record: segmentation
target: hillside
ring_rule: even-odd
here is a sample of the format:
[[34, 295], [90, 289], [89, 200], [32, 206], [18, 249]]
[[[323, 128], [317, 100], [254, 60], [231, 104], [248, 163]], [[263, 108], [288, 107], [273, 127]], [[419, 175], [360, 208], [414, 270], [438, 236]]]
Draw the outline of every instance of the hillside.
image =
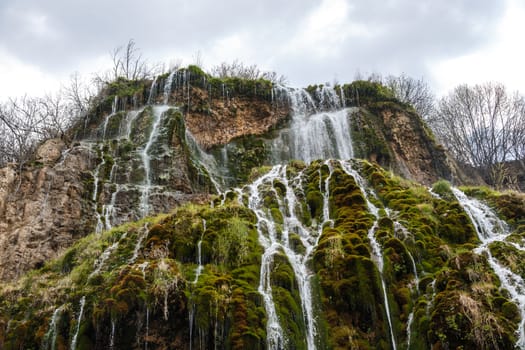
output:
[[5, 282], [0, 289], [0, 345], [6, 349], [143, 349], [243, 348], [300, 349], [482, 348], [487, 349], [525, 348], [522, 266], [519, 262], [524, 250], [525, 200], [522, 194], [493, 192], [485, 188], [451, 186], [445, 179], [458, 185], [468, 183], [411, 106], [400, 103], [380, 84], [363, 81], [337, 86], [311, 86], [303, 90], [283, 87], [264, 80], [217, 79], [192, 66], [146, 81], [115, 80], [98, 96], [98, 103], [71, 132], [72, 143], [51, 139], [39, 147], [34, 162], [18, 173], [14, 166], [0, 170], [0, 278]]

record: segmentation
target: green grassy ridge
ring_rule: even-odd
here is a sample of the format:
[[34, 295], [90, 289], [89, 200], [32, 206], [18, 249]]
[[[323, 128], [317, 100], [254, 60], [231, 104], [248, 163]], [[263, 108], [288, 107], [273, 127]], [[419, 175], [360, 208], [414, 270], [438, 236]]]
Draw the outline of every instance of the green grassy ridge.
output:
[[[194, 316], [193, 341], [203, 339], [208, 346], [216, 345], [222, 348], [266, 348], [265, 307], [257, 290], [262, 250], [258, 242], [255, 215], [230, 195], [224, 206], [183, 205], [171, 213], [120, 226], [104, 233], [83, 238], [61, 256], [15, 282], [0, 287], [0, 343], [4, 349], [35, 349], [49, 346], [53, 333], [49, 326], [54, 311], [61, 306], [56, 339], [57, 348], [68, 347], [79, 325], [78, 349], [102, 348], [110, 342], [112, 323], [116, 325], [115, 348], [143, 347], [146, 339], [150, 347], [189, 348], [189, 314]], [[390, 349], [390, 339], [380, 278], [385, 278], [396, 342], [400, 346], [407, 343], [407, 321], [412, 312], [411, 349], [452, 347], [513, 348], [519, 315], [517, 308], [499, 288], [500, 284], [484, 256], [473, 253], [472, 249], [479, 243], [474, 230], [466, 215], [450, 193], [447, 183], [437, 183], [433, 188], [442, 198], [433, 197], [423, 186], [395, 176], [366, 161], [352, 161], [353, 166], [369, 183], [369, 197], [380, 210], [378, 228], [374, 233], [382, 248], [385, 259], [382, 276], [371, 258], [367, 234], [375, 219], [368, 211], [365, 198], [356, 181], [335, 162], [331, 162], [332, 174], [326, 164], [318, 161], [308, 166], [296, 161], [288, 166], [288, 177], [302, 176], [300, 221], [307, 226], [321, 220], [322, 196], [318, 186], [330, 176], [330, 213], [335, 225], [324, 227], [317, 247], [312, 254], [311, 267], [316, 274], [313, 283], [321, 345], [325, 348]], [[277, 256], [272, 275], [274, 298], [290, 344], [297, 349], [305, 348], [301, 309], [292, 269], [284, 256]], [[509, 222], [515, 230], [513, 237], [520, 239], [522, 202], [519, 195], [509, 194], [511, 200], [495, 192], [472, 188], [465, 191], [470, 194], [481, 192], [496, 209], [515, 212]], [[498, 243], [490, 247], [493, 255], [519, 273], [525, 270], [521, 264], [521, 254], [506, 243]], [[277, 202], [283, 195], [283, 185], [276, 182], [264, 202], [276, 222], [282, 222]], [[197, 283], [193, 283], [195, 278], [197, 243], [201, 239], [204, 270]], [[93, 274], [97, 258], [112, 245], [114, 249], [97, 274]], [[80, 299], [85, 295], [86, 301], [82, 322], [77, 326]], [[416, 286], [410, 256], [414, 259], [420, 283]], [[142, 246], [135, 261], [130, 261], [141, 236]], [[302, 249], [298, 239], [295, 249]]]

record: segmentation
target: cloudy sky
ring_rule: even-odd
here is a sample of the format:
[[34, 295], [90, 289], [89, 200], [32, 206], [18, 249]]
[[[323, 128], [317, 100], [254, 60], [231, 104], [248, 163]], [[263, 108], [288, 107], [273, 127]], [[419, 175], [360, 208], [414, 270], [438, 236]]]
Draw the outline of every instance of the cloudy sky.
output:
[[461, 83], [472, 84], [491, 80], [502, 82], [510, 89], [525, 92], [525, 39], [525, 2], [520, 0], [243, 0], [30, 0], [0, 0], [0, 99], [26, 94], [41, 95], [54, 90], [75, 71], [87, 77], [94, 72], [100, 72], [110, 68], [110, 52], [133, 38], [145, 57], [152, 62], [192, 64], [198, 56], [206, 70], [219, 63], [235, 59], [286, 75], [291, 86], [304, 86], [315, 83], [352, 81], [358, 72], [365, 76], [371, 73], [398, 75], [402, 73], [426, 80], [439, 97]]

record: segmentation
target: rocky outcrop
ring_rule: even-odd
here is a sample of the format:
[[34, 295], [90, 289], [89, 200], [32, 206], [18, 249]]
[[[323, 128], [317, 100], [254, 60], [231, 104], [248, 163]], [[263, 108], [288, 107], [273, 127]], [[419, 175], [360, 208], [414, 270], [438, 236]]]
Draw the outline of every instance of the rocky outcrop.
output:
[[89, 150], [79, 147], [72, 148], [62, 160], [58, 163], [64, 144], [59, 140], [50, 140], [42, 145], [37, 151], [38, 158], [45, 164], [28, 169], [24, 169], [20, 175], [12, 166], [0, 169], [0, 279], [4, 280], [13, 278], [29, 269], [41, 266], [50, 259], [55, 257], [77, 240], [91, 231], [93, 219], [91, 208], [86, 200], [88, 193], [84, 182], [91, 177], [89, 170], [92, 166], [90, 162]]
[[[271, 163], [270, 144], [275, 135], [271, 131], [289, 127], [291, 103], [284, 88], [280, 97], [270, 82], [212, 78], [193, 68], [157, 80], [154, 84], [150, 81], [133, 82], [122, 80], [111, 83], [83, 122], [68, 134], [77, 136], [74, 145], [69, 148], [59, 139], [48, 140], [37, 149], [33, 162], [20, 173], [14, 166], [0, 169], [0, 279], [10, 279], [56, 256], [77, 239], [93, 231], [101, 231], [126, 222], [138, 220], [145, 216], [168, 211], [184, 202], [206, 200], [208, 194], [216, 190], [209, 174], [216, 171], [225, 179], [221, 185], [225, 187], [247, 182], [253, 168]], [[421, 120], [412, 110], [381, 95], [365, 94], [361, 85], [359, 101], [350, 96], [356, 87], [346, 85], [338, 89], [309, 89], [303, 94], [313, 111], [332, 108], [325, 96], [340, 100], [340, 106], [359, 106], [358, 112], [351, 115], [355, 157], [369, 159], [406, 177], [425, 184], [430, 184], [441, 178], [450, 179], [451, 173], [444, 151], [437, 145]], [[329, 90], [329, 95], [318, 94]], [[149, 100], [150, 105], [140, 105]]]
[[436, 142], [432, 134], [419, 116], [409, 109], [394, 103], [376, 103], [362, 108], [352, 116], [354, 140], [357, 157], [368, 159], [392, 170], [402, 176], [424, 184], [429, 185], [440, 179], [452, 180], [452, 173], [448, 158], [443, 147]]
[[195, 89], [188, 113], [186, 113], [185, 118], [187, 127], [198, 141], [201, 146], [205, 149], [209, 149], [214, 146], [224, 145], [236, 138], [248, 135], [260, 135], [266, 133], [285, 119], [289, 114], [289, 109], [287, 105], [282, 105], [270, 103], [265, 100], [242, 97], [234, 97], [226, 99], [215, 99], [210, 101], [207, 93], [200, 89]]

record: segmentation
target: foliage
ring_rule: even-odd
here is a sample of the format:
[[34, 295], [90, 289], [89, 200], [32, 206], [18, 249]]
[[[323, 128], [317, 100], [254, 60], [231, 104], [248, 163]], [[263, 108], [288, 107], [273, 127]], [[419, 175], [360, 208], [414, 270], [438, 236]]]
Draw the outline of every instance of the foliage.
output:
[[375, 102], [398, 101], [390, 89], [378, 82], [361, 80], [358, 80], [348, 84], [343, 85], [343, 89], [346, 97], [349, 100], [347, 105], [362, 106], [367, 106], [367, 105]]

